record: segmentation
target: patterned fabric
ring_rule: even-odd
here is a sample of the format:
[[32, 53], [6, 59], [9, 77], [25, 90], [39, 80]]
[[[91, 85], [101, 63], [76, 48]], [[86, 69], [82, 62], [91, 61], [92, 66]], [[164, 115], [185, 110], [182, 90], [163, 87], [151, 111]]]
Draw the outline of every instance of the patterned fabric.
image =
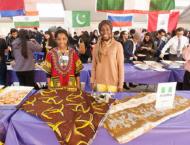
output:
[[93, 97], [88, 94], [76, 90], [72, 88], [63, 88], [59, 89], [43, 90], [36, 94], [30, 97], [20, 108], [33, 115], [38, 117], [48, 124], [52, 129], [56, 135], [58, 140], [61, 145], [86, 145], [91, 142], [94, 136], [99, 125], [106, 114], [108, 110], [110, 105], [114, 100], [110, 100], [109, 104], [103, 103], [101, 104], [96, 102]]
[[[74, 85], [73, 87], [77, 86], [76, 85], [75, 75], [79, 73], [83, 69], [83, 65], [76, 52], [74, 49], [70, 49], [67, 55], [60, 54], [58, 49], [56, 48], [53, 49], [47, 53], [46, 59], [44, 63], [42, 64], [42, 68], [49, 74], [51, 75], [51, 84], [55, 86], [51, 86], [54, 87], [68, 86], [70, 84]], [[70, 82], [71, 81], [73, 82]]]
[[121, 144], [129, 142], [157, 126], [165, 121], [169, 120], [171, 118], [181, 114], [185, 112], [190, 109], [190, 101], [189, 99], [177, 96], [175, 98], [174, 104], [174, 108], [172, 109], [162, 110], [158, 110], [155, 108], [156, 98], [156, 94], [149, 94], [145, 96], [143, 95], [145, 94], [137, 94], [139, 95], [129, 98], [128, 96], [126, 99], [117, 101], [117, 104], [113, 105], [111, 109], [109, 110], [109, 114], [105, 121], [104, 125], [105, 127], [111, 135], [112, 136]]

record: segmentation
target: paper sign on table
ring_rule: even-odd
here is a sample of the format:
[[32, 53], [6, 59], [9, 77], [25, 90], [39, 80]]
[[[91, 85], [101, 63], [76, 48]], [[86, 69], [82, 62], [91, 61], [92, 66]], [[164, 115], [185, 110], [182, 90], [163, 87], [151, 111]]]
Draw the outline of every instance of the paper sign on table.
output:
[[162, 83], [158, 84], [158, 87], [156, 97], [156, 103], [155, 108], [158, 110], [172, 109], [174, 104], [174, 100], [176, 91], [176, 87], [177, 83], [175, 82], [171, 83]]

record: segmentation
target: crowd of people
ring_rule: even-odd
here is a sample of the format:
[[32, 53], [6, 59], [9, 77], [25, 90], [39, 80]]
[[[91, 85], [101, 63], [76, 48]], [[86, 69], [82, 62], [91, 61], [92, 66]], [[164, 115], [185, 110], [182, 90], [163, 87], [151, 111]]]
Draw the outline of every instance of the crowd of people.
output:
[[22, 30], [12, 29], [6, 38], [0, 38], [0, 85], [6, 85], [6, 78], [7, 70], [6, 62], [11, 60], [11, 64], [16, 72], [20, 85], [27, 86], [35, 86], [34, 77], [35, 63], [33, 55], [34, 52], [43, 52], [44, 55], [41, 67], [47, 74], [48, 86], [54, 87], [67, 86], [74, 86], [80, 89], [80, 72], [82, 69], [84, 63], [92, 63], [91, 82], [91, 86], [92, 88], [102, 92], [115, 92], [123, 90], [124, 78], [124, 63], [131, 63], [134, 61], [159, 61], [162, 59], [176, 61], [186, 60], [185, 68], [186, 72], [184, 78], [184, 89], [190, 89], [190, 50], [189, 46], [190, 40], [190, 32], [180, 27], [171, 33], [167, 32], [163, 29], [151, 33], [144, 29], [140, 32], [133, 29], [129, 31], [117, 31], [113, 32], [113, 28], [111, 22], [107, 20], [103, 20], [99, 25], [98, 30], [94, 30], [93, 32], [82, 31], [80, 35], [74, 32], [73, 36], [63, 28], [59, 27], [54, 31], [49, 30], [45, 32], [38, 31], [36, 27], [33, 31], [21, 29]]

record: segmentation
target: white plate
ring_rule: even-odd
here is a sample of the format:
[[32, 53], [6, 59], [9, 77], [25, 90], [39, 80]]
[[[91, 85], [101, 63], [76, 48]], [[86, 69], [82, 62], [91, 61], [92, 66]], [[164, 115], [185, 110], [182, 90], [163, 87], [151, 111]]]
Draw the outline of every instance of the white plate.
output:
[[5, 86], [0, 85], [0, 90]]
[[146, 70], [150, 69], [148, 65], [144, 64], [138, 64], [134, 65], [135, 67], [142, 70]]

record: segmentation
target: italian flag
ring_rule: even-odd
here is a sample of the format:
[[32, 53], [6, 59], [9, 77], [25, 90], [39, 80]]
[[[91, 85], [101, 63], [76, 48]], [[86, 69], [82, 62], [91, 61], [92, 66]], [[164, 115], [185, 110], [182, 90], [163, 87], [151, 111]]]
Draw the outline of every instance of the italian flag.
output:
[[179, 12], [172, 12], [164, 13], [154, 12], [150, 12], [148, 17], [148, 30], [149, 32], [153, 32], [158, 30], [160, 29], [164, 29], [168, 32], [172, 32], [177, 26], [179, 17]]
[[15, 16], [17, 17], [13, 17], [13, 21], [16, 28], [30, 28], [39, 27], [40, 22], [39, 21], [39, 16]]
[[141, 12], [156, 11], [167, 11], [175, 9], [175, 0], [97, 0], [96, 7], [97, 11], [110, 12], [117, 12], [115, 13], [127, 12], [131, 13], [132, 12], [138, 12], [143, 13]]

